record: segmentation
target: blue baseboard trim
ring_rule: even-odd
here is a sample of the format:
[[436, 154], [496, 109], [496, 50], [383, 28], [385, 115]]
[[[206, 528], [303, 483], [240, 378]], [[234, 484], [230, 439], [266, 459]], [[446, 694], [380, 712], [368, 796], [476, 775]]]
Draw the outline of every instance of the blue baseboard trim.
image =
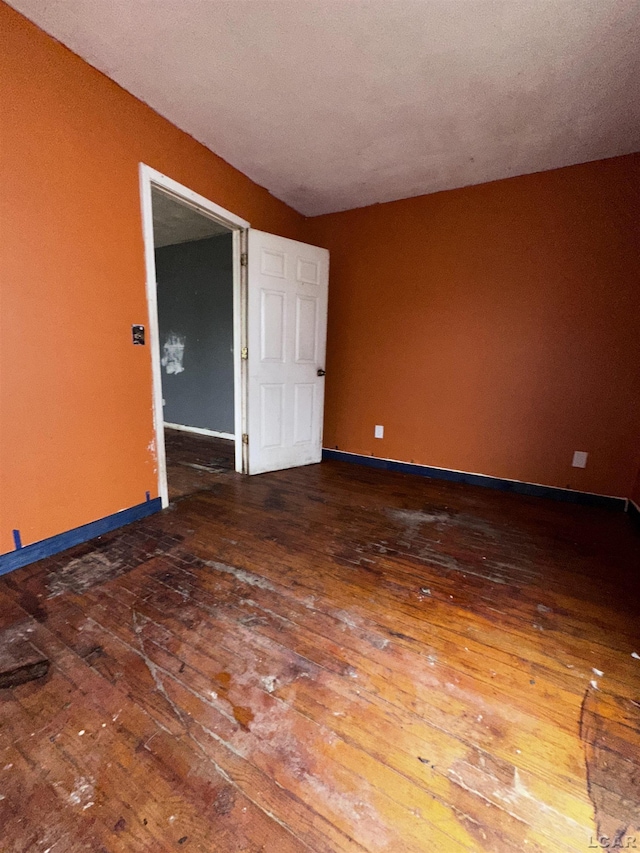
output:
[[54, 555], [69, 548], [153, 514], [162, 509], [161, 499], [158, 497], [95, 521], [29, 545], [24, 545], [12, 552], [0, 555], [0, 576], [41, 559]]
[[322, 456], [323, 460], [334, 460], [348, 462], [382, 470], [415, 475], [452, 482], [473, 485], [530, 496], [549, 498], [554, 500], [592, 506], [604, 507], [625, 511], [628, 501], [624, 498], [583, 492], [465, 472], [361, 455], [332, 449], [323, 449]]

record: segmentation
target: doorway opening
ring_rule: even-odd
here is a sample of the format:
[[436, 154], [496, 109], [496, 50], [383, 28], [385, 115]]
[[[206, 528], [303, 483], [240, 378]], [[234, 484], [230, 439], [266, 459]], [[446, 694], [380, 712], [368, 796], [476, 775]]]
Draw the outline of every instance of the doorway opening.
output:
[[[199, 430], [199, 434], [229, 440], [233, 437], [235, 471], [252, 475], [321, 462], [322, 456], [322, 436], [327, 317], [329, 254], [326, 249], [250, 228], [249, 223], [144, 164], [140, 164], [140, 178], [147, 286], [150, 357], [152, 371], [153, 411], [159, 494], [164, 508], [169, 502], [165, 445], [165, 424]], [[214, 238], [221, 247], [231, 237], [232, 291], [233, 433], [227, 432], [222, 421], [211, 421], [200, 427], [193, 422], [193, 409], [202, 410], [204, 401], [189, 399], [189, 418], [173, 403], [166, 417], [163, 375], [175, 378], [187, 372], [188, 352], [197, 336], [178, 329], [173, 317], [163, 320], [162, 340], [159, 315], [158, 269], [173, 269], [171, 257], [178, 250], [159, 246], [157, 257], [154, 234], [154, 196], [156, 206], [174, 203], [210, 221], [205, 239]], [[187, 242], [199, 243], [189, 232]], [[182, 209], [177, 218], [188, 218]], [[194, 315], [191, 321], [197, 325], [200, 318]], [[144, 327], [135, 328], [144, 337]], [[214, 392], [210, 387], [203, 396]]]
[[247, 223], [148, 167], [141, 165], [141, 187], [149, 311], [149, 341], [153, 378], [154, 413], [159, 490], [163, 506], [173, 499], [205, 487], [210, 476], [232, 470], [246, 471], [242, 438], [244, 423], [241, 352], [243, 344], [242, 293], [244, 286], [241, 261]]
[[232, 230], [156, 188], [152, 188], [152, 199], [165, 443], [169, 500], [200, 490], [205, 485], [209, 474], [234, 470], [233, 287], [233, 259]]

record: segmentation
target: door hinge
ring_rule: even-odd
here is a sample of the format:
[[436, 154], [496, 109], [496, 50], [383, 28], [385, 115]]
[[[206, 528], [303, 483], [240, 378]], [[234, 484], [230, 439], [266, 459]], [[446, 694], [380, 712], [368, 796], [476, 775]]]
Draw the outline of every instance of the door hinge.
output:
[[246, 267], [248, 264], [248, 255], [246, 252], [242, 252], [240, 258], [240, 262], [241, 266]]
[[242, 442], [244, 445], [248, 445], [249, 441], [249, 437], [248, 434], [244, 433], [243, 435], [242, 433]]
[[241, 351], [241, 359], [244, 360], [248, 360], [248, 349], [247, 347], [243, 347]]

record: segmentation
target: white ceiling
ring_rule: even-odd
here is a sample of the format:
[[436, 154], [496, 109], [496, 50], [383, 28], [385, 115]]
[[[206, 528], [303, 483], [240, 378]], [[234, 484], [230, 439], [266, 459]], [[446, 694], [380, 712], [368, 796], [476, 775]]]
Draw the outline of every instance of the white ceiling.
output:
[[186, 205], [179, 203], [171, 197], [160, 191], [152, 189], [152, 204], [154, 239], [155, 248], [187, 242], [224, 234], [230, 233], [230, 229], [212, 220]]
[[12, 0], [10, 4], [142, 100], [277, 196], [307, 215], [351, 208], [640, 150], [640, 0], [99, 0]]

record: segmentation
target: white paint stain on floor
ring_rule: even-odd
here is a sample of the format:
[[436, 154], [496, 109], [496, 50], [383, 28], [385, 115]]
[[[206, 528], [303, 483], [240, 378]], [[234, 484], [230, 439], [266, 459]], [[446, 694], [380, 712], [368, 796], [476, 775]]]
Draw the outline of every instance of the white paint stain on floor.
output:
[[68, 798], [69, 803], [73, 805], [78, 805], [82, 804], [85, 809], [93, 804], [92, 799], [95, 788], [95, 779], [87, 779], [81, 776], [76, 782], [73, 790], [70, 794]]
[[247, 571], [215, 561], [204, 561], [204, 564], [220, 572], [231, 575], [241, 583], [256, 587], [267, 591], [277, 592], [276, 588], [269, 581], [262, 577]]
[[108, 555], [96, 551], [72, 560], [67, 565], [60, 569], [48, 579], [49, 598], [53, 598], [71, 590], [75, 592], [81, 593], [111, 577], [121, 568], [123, 560], [117, 559], [110, 559]]

